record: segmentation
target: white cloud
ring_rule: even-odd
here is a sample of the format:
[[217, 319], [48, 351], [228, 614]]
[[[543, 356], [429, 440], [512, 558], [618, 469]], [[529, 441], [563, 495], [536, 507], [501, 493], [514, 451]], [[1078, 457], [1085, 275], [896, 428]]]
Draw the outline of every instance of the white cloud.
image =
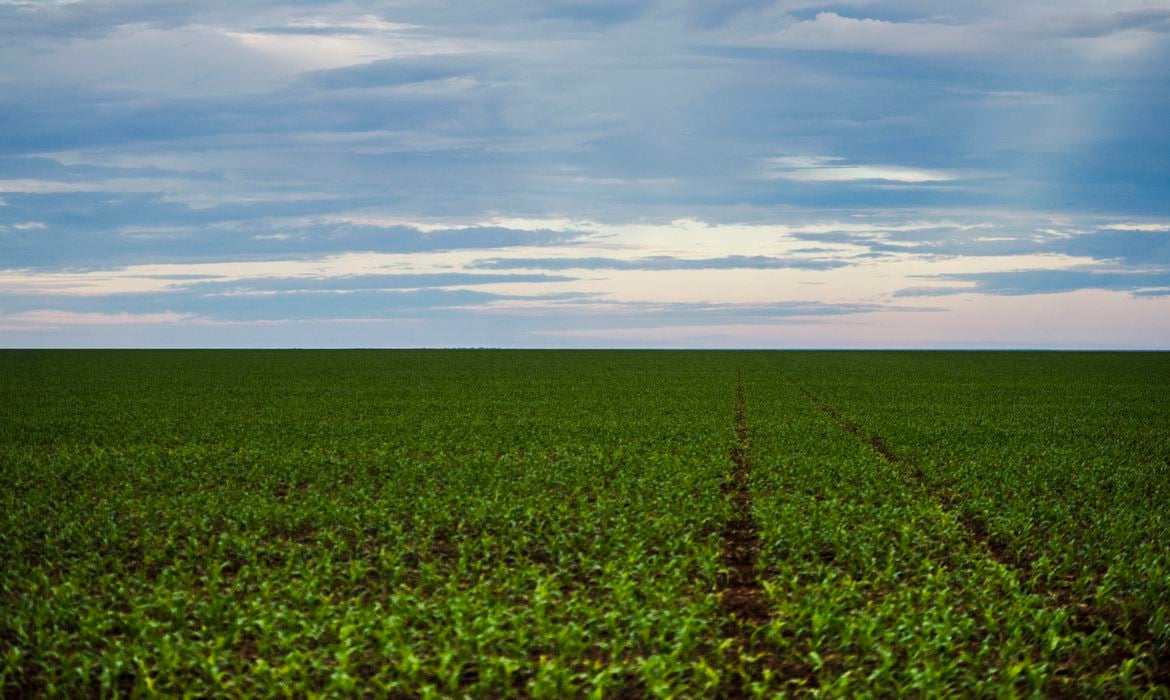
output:
[[74, 182], [34, 179], [14, 179], [0, 180], [0, 193], [45, 194], [91, 193], [157, 194], [162, 202], [179, 203], [193, 209], [203, 209], [235, 204], [280, 203], [339, 199], [342, 195], [315, 190], [311, 191], [268, 191], [258, 188], [250, 189], [243, 193], [236, 190], [237, 183], [168, 177], [142, 178], [115, 178]]
[[[746, 340], [754, 340], [753, 336], [764, 335], [767, 331], [779, 327], [825, 323], [824, 318], [810, 317], [774, 319], [766, 323], [746, 324], [702, 324], [613, 328], [532, 331], [534, 336], [579, 340], [612, 341], [637, 344], [652, 347], [664, 344], [691, 342], [700, 347], [717, 346], [728, 343], [737, 348]], [[841, 324], [838, 316], [833, 322]]]
[[1114, 230], [1125, 231], [1162, 232], [1170, 232], [1170, 222], [1120, 222], [1103, 225], [1102, 228]]
[[15, 223], [11, 226], [17, 230], [42, 230], [46, 228], [46, 226], [43, 222], [33, 221], [29, 221], [27, 222]]
[[766, 39], [767, 43], [785, 48], [893, 54], [898, 55], [967, 55], [984, 53], [995, 50], [1003, 45], [1002, 38], [980, 26], [972, 25], [955, 25], [925, 22], [894, 22], [876, 19], [844, 17], [833, 12], [820, 12], [813, 19], [795, 23]]
[[32, 75], [45, 82], [73, 81], [93, 87], [150, 91], [154, 95], [218, 95], [251, 93], [278, 85], [297, 72], [284, 63], [213, 29], [191, 26], [167, 30], [128, 25], [105, 37], [79, 38], [53, 44], [50, 51], [44, 45], [10, 51], [0, 65], [0, 76], [17, 81]]
[[165, 192], [178, 189], [183, 189], [186, 185], [186, 181], [155, 178], [115, 178], [106, 180], [83, 182], [70, 182], [34, 179], [14, 179], [0, 180], [0, 192], [7, 193], [39, 194], [83, 193], [88, 192]]
[[286, 26], [290, 28], [301, 29], [332, 30], [348, 30], [355, 33], [380, 32], [399, 32], [420, 28], [416, 25], [401, 23], [389, 22], [376, 15], [365, 14], [357, 16], [343, 16], [333, 17], [327, 16], [300, 18], [289, 21]]
[[169, 312], [140, 314], [128, 313], [90, 313], [45, 309], [0, 316], [0, 328], [11, 329], [27, 329], [31, 327], [55, 327], [79, 325], [141, 325], [165, 323], [181, 323], [194, 319], [189, 315]]
[[1045, 41], [1048, 46], [1061, 46], [1081, 53], [1093, 61], [1128, 59], [1148, 52], [1162, 43], [1159, 37], [1170, 23], [1170, 11], [1161, 9], [1121, 12], [1115, 7], [1078, 12], [1066, 7], [1057, 11], [1031, 8], [1025, 4], [1011, 14], [951, 23], [928, 19], [901, 22], [870, 18], [845, 17], [834, 12], [820, 12], [812, 19], [791, 23], [778, 32], [762, 37], [760, 41], [768, 45], [801, 50], [820, 50], [912, 56], [961, 56], [992, 55], [1035, 48]]
[[38, 194], [93, 191], [91, 186], [81, 183], [71, 183], [31, 179], [9, 179], [0, 181], [0, 192], [9, 193]]
[[278, 29], [261, 31], [228, 31], [223, 34], [241, 45], [299, 71], [328, 69], [356, 65], [378, 60], [400, 57], [463, 53], [483, 45], [451, 38], [433, 37], [419, 34], [415, 25], [387, 22], [369, 15], [356, 18], [316, 18], [291, 21], [285, 25], [286, 33]]
[[959, 179], [959, 175], [952, 172], [895, 165], [875, 164], [858, 165], [845, 163], [843, 158], [820, 156], [781, 156], [766, 159], [767, 168], [766, 177], [770, 179], [779, 179], [808, 182], [834, 182], [879, 181], [918, 184], [949, 181]]

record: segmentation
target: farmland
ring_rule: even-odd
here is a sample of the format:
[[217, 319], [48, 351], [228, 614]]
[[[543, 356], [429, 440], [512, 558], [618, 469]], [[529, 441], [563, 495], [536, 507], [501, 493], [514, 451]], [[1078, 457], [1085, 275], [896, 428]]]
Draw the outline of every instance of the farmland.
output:
[[1170, 357], [1165, 354], [525, 351], [1, 351], [0, 372], [0, 686], [6, 696], [214, 695], [535, 696], [699, 696], [915, 694], [1170, 696]]

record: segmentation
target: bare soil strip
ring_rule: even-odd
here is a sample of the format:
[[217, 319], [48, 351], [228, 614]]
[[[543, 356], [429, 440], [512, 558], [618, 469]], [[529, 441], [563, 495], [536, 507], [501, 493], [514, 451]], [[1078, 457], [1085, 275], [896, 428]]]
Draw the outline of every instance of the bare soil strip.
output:
[[[918, 484], [946, 511], [951, 514], [964, 530], [967, 540], [994, 561], [1017, 572], [1020, 583], [1031, 593], [1048, 597], [1055, 605], [1068, 613], [1071, 627], [1078, 632], [1089, 635], [1103, 625], [1119, 638], [1152, 650], [1151, 682], [1159, 686], [1170, 685], [1170, 655], [1157, 652], [1157, 642], [1146, 620], [1139, 616], [1126, 616], [1120, 609], [1107, 609], [1078, 597], [1066, 587], [1046, 584], [1030, 576], [1032, 561], [1024, 555], [1012, 551], [1006, 543], [992, 535], [983, 521], [963, 512], [959, 504], [961, 496], [952, 489], [931, 480], [913, 457], [896, 454], [881, 436], [871, 432], [846, 418], [835, 408], [796, 384], [798, 390], [822, 412], [831, 418], [842, 428], [866, 444], [884, 460]], [[1093, 660], [1105, 666], [1113, 666], [1122, 662], [1124, 657], [1100, 658]]]
[[1005, 543], [991, 536], [984, 523], [968, 516], [956, 507], [959, 497], [952, 489], [932, 481], [915, 460], [896, 454], [881, 436], [871, 432], [844, 417], [837, 409], [801, 388], [801, 392], [815, 404], [819, 410], [829, 416], [841, 427], [865, 443], [888, 463], [898, 468], [899, 472], [908, 476], [918, 483], [945, 509], [952, 514], [968, 534], [968, 538], [977, 542], [987, 555], [998, 563], [1027, 573], [1031, 568], [1031, 561], [1013, 554]]
[[727, 571], [721, 590], [721, 605], [728, 617], [725, 633], [736, 640], [744, 674], [726, 678], [720, 696], [725, 697], [745, 697], [749, 695], [749, 676], [755, 672], [757, 666], [770, 660], [766, 650], [758, 649], [754, 640], [755, 632], [769, 623], [770, 612], [763, 589], [755, 573], [760, 544], [757, 526], [752, 514], [752, 497], [749, 483], [752, 466], [750, 436], [747, 420], [745, 392], [741, 374], [737, 372], [735, 415], [736, 440], [731, 451], [732, 467], [723, 488], [733, 510], [723, 530], [722, 562]]

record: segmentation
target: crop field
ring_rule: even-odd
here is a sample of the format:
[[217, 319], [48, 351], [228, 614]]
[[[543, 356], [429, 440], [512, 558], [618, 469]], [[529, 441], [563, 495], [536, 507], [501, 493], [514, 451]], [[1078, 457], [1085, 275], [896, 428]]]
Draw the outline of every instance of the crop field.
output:
[[1129, 353], [517, 351], [0, 351], [0, 686], [5, 697], [54, 696], [693, 697], [913, 695], [1170, 697], [1170, 355]]

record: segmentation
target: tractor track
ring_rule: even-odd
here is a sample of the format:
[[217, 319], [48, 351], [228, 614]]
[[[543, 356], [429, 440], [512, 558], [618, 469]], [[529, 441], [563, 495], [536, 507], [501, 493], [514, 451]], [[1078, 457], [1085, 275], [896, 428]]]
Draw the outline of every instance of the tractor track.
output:
[[[1146, 647], [1150, 652], [1149, 678], [1153, 686], [1170, 687], [1170, 652], [1158, 650], [1158, 643], [1146, 620], [1139, 616], [1125, 616], [1119, 611], [1107, 609], [1077, 596], [1066, 587], [1045, 584], [1031, 575], [1033, 567], [1031, 559], [1012, 550], [1007, 544], [990, 533], [984, 522], [963, 512], [960, 506], [961, 496], [948, 486], [932, 481], [914, 457], [895, 452], [883, 437], [848, 419], [836, 408], [794, 382], [796, 389], [840, 427], [866, 445], [907, 479], [919, 485], [939, 507], [952, 516], [963, 531], [965, 540], [996, 563], [1015, 572], [1025, 591], [1048, 598], [1054, 606], [1068, 612], [1071, 629], [1083, 634], [1091, 634], [1104, 625], [1117, 637], [1139, 647]], [[1116, 666], [1126, 659], [1121, 653], [1094, 660], [1106, 666]]]
[[735, 651], [743, 666], [725, 677], [719, 697], [737, 698], [750, 696], [750, 682], [762, 666], [775, 666], [773, 656], [756, 642], [756, 633], [769, 623], [771, 615], [763, 587], [755, 574], [760, 546], [757, 524], [752, 513], [750, 478], [752, 467], [750, 431], [748, 426], [745, 390], [741, 373], [737, 371], [735, 395], [735, 441], [731, 450], [731, 469], [721, 489], [729, 500], [731, 512], [722, 532], [723, 544], [720, 558], [726, 572], [721, 581], [720, 604], [726, 615], [725, 634], [735, 641]]

